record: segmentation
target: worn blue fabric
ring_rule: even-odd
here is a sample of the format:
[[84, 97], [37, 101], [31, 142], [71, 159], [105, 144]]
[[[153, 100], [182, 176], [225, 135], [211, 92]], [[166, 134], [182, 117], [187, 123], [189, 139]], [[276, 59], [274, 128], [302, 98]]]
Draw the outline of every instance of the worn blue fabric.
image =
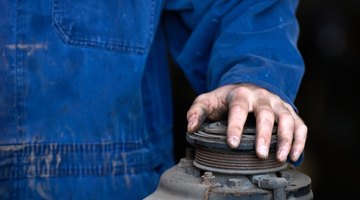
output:
[[304, 64], [296, 45], [299, 31], [295, 13], [298, 2], [284, 0], [238, 1], [142, 0], [106, 1], [84, 0], [0, 0], [0, 199], [142, 199], [156, 189], [160, 174], [174, 164], [172, 149], [172, 114], [171, 83], [168, 70], [168, 51], [182, 69], [198, 93], [205, 92], [222, 85], [234, 83], [252, 83], [263, 87], [273, 92], [295, 107], [293, 103], [304, 71]]

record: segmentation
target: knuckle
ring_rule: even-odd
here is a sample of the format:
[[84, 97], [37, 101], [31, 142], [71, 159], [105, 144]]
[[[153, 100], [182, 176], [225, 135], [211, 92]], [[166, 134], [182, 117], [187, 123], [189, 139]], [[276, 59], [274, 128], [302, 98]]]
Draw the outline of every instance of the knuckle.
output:
[[268, 96], [269, 95], [269, 91], [263, 88], [257, 88], [256, 91], [257, 95], [262, 96]]
[[273, 117], [274, 113], [273, 109], [270, 106], [266, 105], [262, 105], [264, 106], [260, 106], [256, 109], [258, 113], [258, 115], [260, 115], [266, 117]]
[[271, 118], [265, 118], [259, 121], [261, 122], [258, 122], [262, 125], [261, 127], [267, 131], [272, 132], [272, 129], [274, 125], [274, 120]]
[[278, 141], [279, 143], [279, 145], [284, 146], [290, 146], [292, 144], [292, 140], [291, 137], [279, 137]]
[[272, 134], [273, 122], [269, 120], [264, 120], [259, 123], [259, 126], [257, 126], [257, 132], [262, 135], [265, 136], [265, 135], [267, 136]]
[[227, 130], [227, 132], [229, 136], [232, 135], [236, 135], [241, 134], [243, 130], [240, 126], [232, 125], [230, 127], [230, 124]]
[[186, 114], [187, 118], [189, 118], [195, 114], [197, 112], [193, 109], [195, 108], [190, 108], [187, 112], [187, 116]]
[[196, 97], [194, 101], [196, 103], [198, 103], [203, 102], [203, 101], [208, 99], [207, 95], [208, 96], [205, 92], [204, 94], [201, 94]]
[[275, 118], [274, 111], [269, 107], [267, 106], [262, 108], [258, 110], [257, 109], [256, 115], [258, 116], [257, 118], [258, 122], [264, 124], [269, 125], [273, 125], [274, 119]]
[[302, 133], [307, 134], [308, 130], [308, 127], [304, 124], [302, 124], [304, 123], [300, 124], [298, 128]]
[[193, 105], [197, 105], [205, 108], [209, 108], [211, 104], [211, 98], [210, 100], [209, 95], [205, 94], [202, 94], [198, 96], [194, 101]]
[[263, 145], [267, 146], [270, 145], [271, 137], [272, 136], [258, 135], [257, 144], [258, 145]]
[[245, 96], [249, 93], [249, 89], [245, 87], [238, 87], [234, 89], [230, 92], [229, 96], [234, 98], [235, 97], [240, 97]]
[[279, 113], [279, 121], [285, 125], [289, 126], [293, 126], [294, 122], [295, 122], [293, 117], [290, 112], [281, 112], [283, 113]]
[[301, 140], [301, 141], [305, 141], [307, 138], [308, 127], [304, 124], [301, 124], [298, 128], [297, 135], [295, 136]]
[[278, 96], [279, 100], [280, 101], [281, 101], [284, 106], [289, 110], [294, 110], [292, 106], [288, 103], [284, 101], [279, 97]]
[[229, 106], [230, 112], [233, 113], [241, 113], [246, 111], [244, 109], [243, 106], [240, 105], [242, 104], [232, 104], [230, 105]]

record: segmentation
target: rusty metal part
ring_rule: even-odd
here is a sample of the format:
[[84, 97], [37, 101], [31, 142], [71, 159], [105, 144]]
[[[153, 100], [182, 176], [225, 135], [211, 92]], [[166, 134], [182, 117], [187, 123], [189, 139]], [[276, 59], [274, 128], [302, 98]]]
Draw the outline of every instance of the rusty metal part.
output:
[[202, 180], [202, 184], [208, 185], [212, 185], [214, 184], [215, 176], [211, 173], [213, 172], [206, 172], [201, 176]]
[[226, 143], [226, 122], [217, 122], [213, 123], [204, 124], [201, 129], [193, 134], [186, 134], [187, 140], [192, 145], [195, 150], [195, 157], [192, 149], [186, 149], [186, 156], [175, 166], [169, 169], [162, 174], [157, 190], [144, 200], [180, 200], [184, 199], [191, 200], [231, 200], [235, 199], [254, 200], [313, 200], [313, 195], [311, 188], [311, 179], [306, 175], [296, 170], [288, 164], [279, 162], [275, 159], [276, 141], [276, 126], [273, 131], [270, 150], [268, 158], [264, 160], [259, 159], [256, 155], [255, 150], [255, 130], [254, 126], [245, 126], [240, 145], [238, 149], [230, 149]]
[[[193, 166], [179, 166], [179, 164], [164, 172], [161, 177], [159, 185], [155, 192], [145, 198], [144, 200], [181, 200], [185, 199], [190, 200], [233, 200], [237, 199], [252, 200], [281, 200], [285, 199], [292, 200], [313, 200], [313, 194], [311, 188], [311, 179], [306, 175], [290, 167], [288, 167], [277, 173], [269, 173], [251, 176], [252, 175], [234, 175], [211, 172], [200, 173], [202, 171]], [[190, 159], [188, 163], [192, 163]]]
[[285, 188], [288, 184], [288, 180], [286, 178], [282, 177], [270, 177], [270, 176], [266, 174], [264, 175], [256, 175], [252, 177], [252, 181], [253, 183], [258, 185], [259, 188], [271, 190], [273, 191], [273, 194], [274, 200], [286, 200], [286, 195]]

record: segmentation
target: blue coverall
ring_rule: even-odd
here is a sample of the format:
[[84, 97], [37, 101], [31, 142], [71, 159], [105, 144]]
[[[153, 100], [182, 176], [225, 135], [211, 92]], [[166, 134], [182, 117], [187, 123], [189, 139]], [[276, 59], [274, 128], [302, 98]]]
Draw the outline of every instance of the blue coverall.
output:
[[297, 48], [299, 30], [296, 16], [297, 0], [281, 0], [133, 0], [111, 1], [81, 0], [0, 0], [0, 199], [141, 199], [155, 190], [160, 174], [174, 164], [172, 149], [172, 102], [168, 63], [168, 54], [172, 56], [199, 94], [227, 84], [238, 83], [251, 83], [264, 88], [278, 95], [295, 108], [294, 102], [304, 71], [303, 60]]

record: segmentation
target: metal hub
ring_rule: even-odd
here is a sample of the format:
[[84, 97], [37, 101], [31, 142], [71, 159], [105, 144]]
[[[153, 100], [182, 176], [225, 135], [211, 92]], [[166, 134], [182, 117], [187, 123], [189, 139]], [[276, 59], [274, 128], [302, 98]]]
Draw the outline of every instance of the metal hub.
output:
[[276, 172], [286, 168], [287, 167], [286, 163], [279, 162], [275, 156], [275, 152], [277, 139], [276, 132], [276, 127], [273, 128], [273, 134], [271, 138], [270, 152], [268, 158], [264, 160], [258, 158], [255, 153], [255, 128], [250, 126], [249, 124], [245, 124], [240, 145], [237, 149], [231, 149], [227, 146], [226, 139], [226, 130], [227, 125], [225, 120], [213, 123], [204, 123], [200, 129], [193, 134], [187, 133], [186, 137], [187, 141], [195, 147], [195, 156], [194, 165], [200, 169], [208, 171], [217, 172], [227, 174], [258, 174], [272, 172]]
[[204, 123], [200, 130], [194, 133], [186, 135], [187, 141], [195, 148], [195, 155], [193, 155], [193, 149], [186, 149], [186, 156], [175, 166], [169, 169], [162, 174], [157, 190], [144, 200], [165, 200], [169, 199], [178, 200], [187, 199], [200, 200], [204, 199], [221, 200], [239, 199], [250, 200], [291, 200], [313, 200], [313, 194], [311, 188], [311, 179], [288, 164], [277, 161], [275, 157], [276, 141], [276, 126], [273, 130], [273, 133], [271, 141], [269, 157], [264, 160], [258, 159], [254, 151], [255, 131], [255, 125], [247, 123], [245, 127], [240, 145], [237, 149], [230, 149], [226, 143], [226, 122], [222, 121], [211, 123]]

